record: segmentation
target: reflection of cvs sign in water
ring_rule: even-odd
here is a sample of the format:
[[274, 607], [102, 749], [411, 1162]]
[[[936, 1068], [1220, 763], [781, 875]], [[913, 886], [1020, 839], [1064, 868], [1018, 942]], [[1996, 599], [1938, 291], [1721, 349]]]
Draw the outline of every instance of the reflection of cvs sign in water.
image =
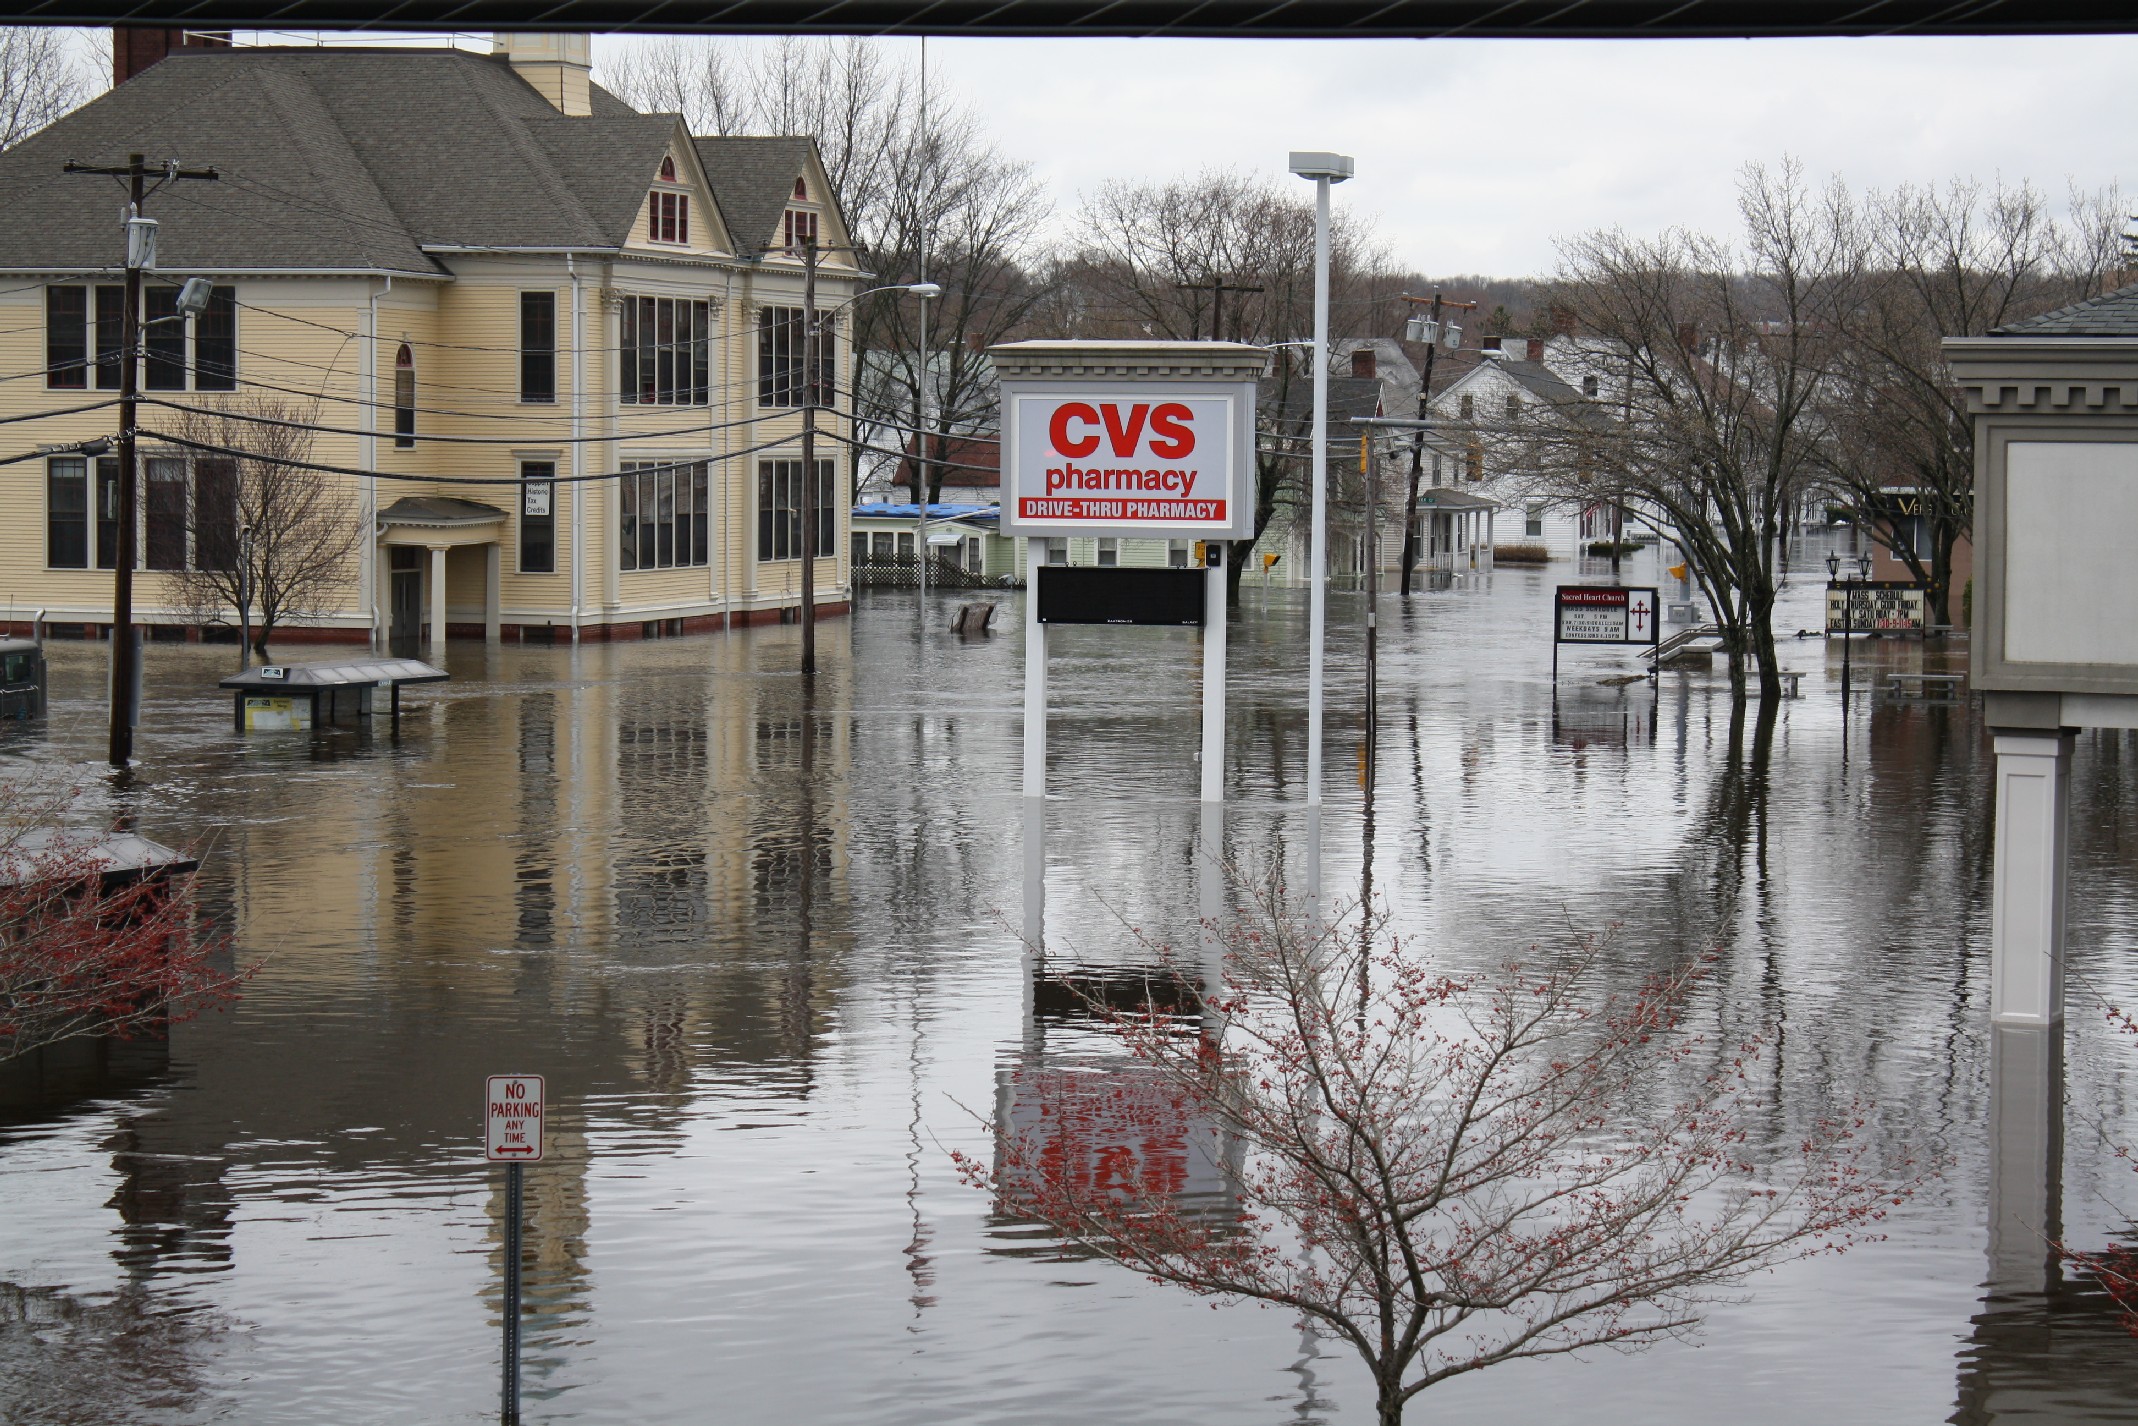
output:
[[1017, 518], [1030, 521], [1084, 521], [1117, 524], [1200, 522], [1223, 523], [1228, 518], [1231, 403], [1227, 399], [1188, 397], [1148, 400], [1099, 397], [1032, 396], [1018, 398], [1019, 442], [1015, 504]]

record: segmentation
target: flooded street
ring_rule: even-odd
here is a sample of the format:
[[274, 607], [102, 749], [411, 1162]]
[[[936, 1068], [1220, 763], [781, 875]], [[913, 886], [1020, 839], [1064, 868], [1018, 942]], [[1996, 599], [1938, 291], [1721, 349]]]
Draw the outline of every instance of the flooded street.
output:
[[[452, 646], [452, 683], [409, 692], [401, 734], [232, 735], [225, 648], [153, 644], [136, 783], [115, 791], [101, 773], [103, 648], [54, 643], [50, 720], [0, 732], [5, 774], [70, 772], [98, 811], [204, 855], [201, 895], [263, 969], [239, 1005], [140, 1044], [7, 1079], [0, 1103], [0, 1423], [479, 1421], [496, 1415], [502, 1175], [480, 1161], [482, 1078], [507, 1070], [548, 1076], [548, 1158], [528, 1168], [526, 1418], [529, 1422], [1138, 1423], [1226, 1426], [1371, 1419], [1372, 1396], [1357, 1362], [1271, 1309], [1219, 1307], [1072, 1256], [956, 1179], [951, 1149], [987, 1157], [1004, 1088], [1107, 1061], [1108, 1046], [1037, 977], [1148, 966], [1127, 925], [1173, 939], [1195, 934], [1199, 637], [1191, 630], [1074, 628], [1056, 635], [1044, 965], [1022, 946], [1021, 595], [984, 639], [943, 633], [952, 605], [885, 590], [821, 627], [814, 703], [805, 702], [794, 627], [581, 648]], [[1885, 671], [1965, 666], [1965, 643], [1858, 642], [1853, 710], [1841, 708], [1839, 642], [1782, 640], [1805, 696], [1734, 713], [1720, 667], [1613, 687], [1632, 651], [1568, 650], [1555, 709], [1548, 621], [1562, 567], [1500, 571], [1382, 607], [1381, 743], [1370, 874], [1399, 931], [1455, 970], [1478, 969], [1612, 925], [1630, 969], [1713, 944], [1722, 960], [1695, 1013], [1724, 1028], [1780, 1027], [1779, 1104], [1794, 1114], [1861, 1094], [1877, 1109], [1872, 1133], [1942, 1171], [1867, 1247], [1762, 1275], [1692, 1343], [1506, 1367], [1434, 1388], [1415, 1419], [1513, 1423], [2130, 1421], [2138, 1355], [2099, 1298], [2070, 1288], [1985, 1302], [1992, 1144], [1988, 1005], [1990, 752], [1975, 706], [1886, 699]], [[2084, 732], [2074, 760], [2070, 1008], [2061, 1153], [2046, 1167], [2068, 1241], [2096, 1247], [2125, 1219], [2138, 1185], [2106, 1145], [2138, 1139], [2138, 1045], [2110, 1037], [2094, 1001], [2138, 996], [2138, 735]], [[1306, 598], [1249, 583], [1233, 632], [1226, 855], [1243, 876], [1302, 865]], [[1367, 864], [1356, 769], [1360, 601], [1333, 594], [1325, 886], [1353, 893]], [[1807, 551], [1775, 621], [1784, 633], [1820, 622], [1824, 550]]]

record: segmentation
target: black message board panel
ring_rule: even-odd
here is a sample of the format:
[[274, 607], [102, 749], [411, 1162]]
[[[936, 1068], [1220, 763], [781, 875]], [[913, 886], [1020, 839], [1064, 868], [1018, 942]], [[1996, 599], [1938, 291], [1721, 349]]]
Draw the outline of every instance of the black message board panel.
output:
[[1205, 570], [1198, 568], [1101, 568], [1049, 566], [1039, 571], [1037, 597], [1040, 623], [1145, 625], [1149, 626], [1199, 626], [1204, 622]]

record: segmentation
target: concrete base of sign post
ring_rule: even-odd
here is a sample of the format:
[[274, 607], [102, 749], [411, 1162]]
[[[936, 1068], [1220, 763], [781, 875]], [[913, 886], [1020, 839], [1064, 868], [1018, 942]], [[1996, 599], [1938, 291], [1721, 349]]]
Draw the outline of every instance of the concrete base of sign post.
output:
[[1993, 877], [1991, 1019], [1998, 1026], [2050, 1027], [2062, 1019], [2069, 768], [2074, 736], [2070, 730], [1994, 730], [1996, 814]]

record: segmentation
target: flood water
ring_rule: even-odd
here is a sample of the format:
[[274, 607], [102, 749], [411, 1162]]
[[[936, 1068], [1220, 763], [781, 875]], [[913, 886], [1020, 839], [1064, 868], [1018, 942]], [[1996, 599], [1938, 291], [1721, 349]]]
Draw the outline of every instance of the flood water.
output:
[[[1084, 628], [1056, 635], [1044, 966], [1022, 944], [1021, 605], [1013, 594], [992, 638], [944, 633], [951, 606], [888, 590], [821, 627], [814, 701], [805, 703], [795, 628], [572, 649], [452, 647], [450, 684], [411, 692], [401, 734], [232, 735], [224, 648], [154, 645], [136, 781], [116, 790], [101, 770], [103, 649], [55, 644], [50, 720], [0, 732], [0, 775], [71, 775], [94, 813], [203, 852], [202, 899], [262, 969], [239, 1004], [144, 1044], [13, 1069], [0, 1100], [0, 1422], [473, 1422], [496, 1415], [502, 1176], [479, 1158], [483, 1076], [517, 1071], [549, 1077], [548, 1158], [528, 1168], [526, 1418], [529, 1422], [1138, 1423], [1227, 1426], [1371, 1419], [1363, 1372], [1279, 1311], [1209, 1304], [1070, 1254], [956, 1180], [950, 1149], [986, 1157], [1003, 1088], [1106, 1062], [1107, 1046], [1032, 979], [1148, 962], [1124, 926], [1187, 936], [1197, 913], [1197, 634]], [[1525, 1423], [2121, 1421], [2138, 1416], [2138, 1346], [2078, 1283], [1986, 1284], [1993, 1144], [1988, 1013], [1989, 747], [1973, 705], [1839, 698], [1840, 649], [1785, 639], [1805, 696], [1735, 715], [1718, 669], [1614, 688], [1597, 680], [1635, 667], [1620, 651], [1569, 652], [1554, 713], [1548, 608], [1565, 568], [1502, 571], [1383, 606], [1382, 735], [1370, 871], [1399, 931], [1453, 970], [1481, 968], [1610, 924], [1634, 960], [1722, 948], [1703, 1015], [1779, 1026], [1778, 1100], [1793, 1112], [1867, 1096], [1884, 1146], [1943, 1167], [1872, 1245], [1757, 1277], [1696, 1342], [1500, 1368], [1433, 1389], [1414, 1419]], [[2083, 734], [2074, 765], [2071, 1022], [2063, 1040], [2063, 1137], [2034, 1172], [2068, 1241], [2103, 1244], [2138, 1197], [2107, 1145], [2138, 1140], [2138, 1044], [2108, 1035], [2092, 1005], [2138, 994], [2138, 739]], [[1301, 865], [1305, 698], [1304, 595], [1249, 586], [1233, 635], [1226, 855], [1245, 873]], [[1366, 856], [1356, 769], [1360, 603], [1333, 595], [1325, 884], [1355, 890]], [[1886, 639], [1853, 650], [1858, 688], [1891, 670], [1964, 665], [1966, 649]], [[1776, 620], [1784, 631], [1817, 624], [1822, 594], [1807, 562]]]

